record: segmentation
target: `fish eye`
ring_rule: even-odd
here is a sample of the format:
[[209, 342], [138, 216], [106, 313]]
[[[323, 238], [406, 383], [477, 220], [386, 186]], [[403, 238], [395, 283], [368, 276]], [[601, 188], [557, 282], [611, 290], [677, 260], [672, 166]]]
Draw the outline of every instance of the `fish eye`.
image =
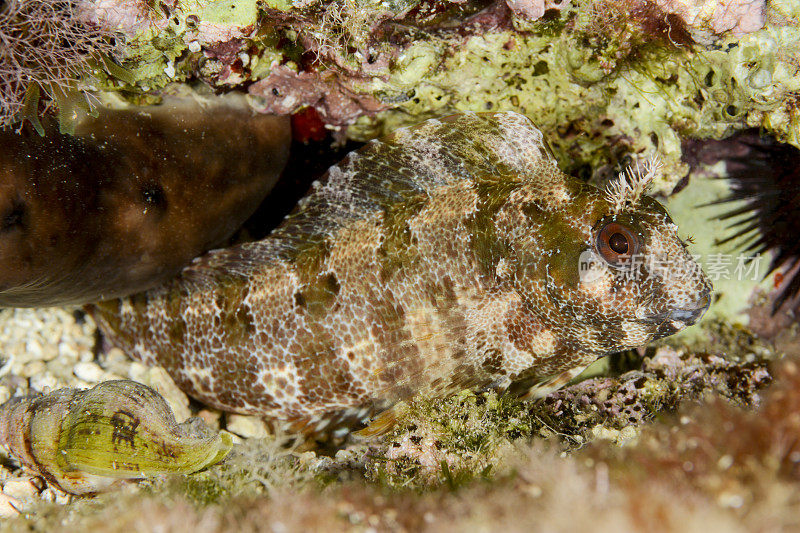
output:
[[628, 238], [619, 232], [615, 232], [608, 240], [608, 244], [611, 249], [615, 252], [619, 254], [627, 254], [629, 247]]
[[629, 228], [617, 222], [611, 222], [604, 225], [597, 234], [596, 243], [597, 252], [601, 255], [606, 262], [613, 266], [618, 266], [622, 264], [626, 261], [633, 255], [637, 253], [640, 245], [639, 239], [635, 233]]

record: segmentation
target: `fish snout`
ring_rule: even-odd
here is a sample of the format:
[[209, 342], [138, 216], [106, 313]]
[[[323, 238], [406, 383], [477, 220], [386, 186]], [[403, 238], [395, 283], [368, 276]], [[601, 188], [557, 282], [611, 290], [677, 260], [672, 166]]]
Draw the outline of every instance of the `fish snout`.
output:
[[653, 324], [659, 325], [659, 332], [657, 338], [673, 334], [697, 322], [702, 316], [708, 308], [710, 304], [710, 294], [707, 290], [702, 292], [699, 298], [690, 303], [654, 314], [647, 317], [644, 321]]
[[708, 291], [704, 291], [699, 298], [687, 306], [674, 309], [668, 314], [668, 318], [673, 321], [683, 322], [687, 327], [697, 322], [703, 315], [710, 305], [710, 296]]

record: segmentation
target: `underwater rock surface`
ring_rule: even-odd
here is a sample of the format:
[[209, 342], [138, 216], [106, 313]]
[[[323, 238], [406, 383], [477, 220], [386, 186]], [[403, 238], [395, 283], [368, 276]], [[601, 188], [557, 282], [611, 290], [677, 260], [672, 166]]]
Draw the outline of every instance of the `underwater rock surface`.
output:
[[655, 189], [667, 195], [689, 169], [681, 160], [681, 143], [686, 139], [721, 138], [745, 128], [760, 127], [782, 141], [799, 146], [800, 116], [796, 102], [800, 67], [796, 42], [800, 42], [800, 11], [795, 0], [640, 0], [490, 1], [406, 0], [368, 3], [339, 0], [203, 2], [160, 2], [156, 9], [143, 9], [133, 1], [79, 2], [93, 25], [122, 34], [124, 43], [113, 55], [126, 74], [95, 74], [97, 88], [124, 86], [126, 98], [137, 103], [153, 102], [169, 86], [201, 81], [220, 90], [248, 92], [256, 110], [290, 112], [315, 109], [338, 139], [365, 141], [428, 118], [458, 111], [517, 111], [535, 119], [569, 173], [612, 174], [626, 165], [626, 160], [660, 153], [666, 169]]
[[60, 134], [55, 124], [49, 124], [43, 137], [33, 132], [0, 131], [0, 306], [40, 306], [84, 303], [117, 297], [145, 290], [175, 275], [184, 265], [209, 248], [222, 244], [254, 211], [275, 182], [288, 157], [290, 130], [288, 118], [254, 114], [239, 98], [227, 98], [205, 105], [186, 99], [172, 99], [159, 106], [100, 111], [98, 118], [86, 117], [74, 124], [75, 136]]

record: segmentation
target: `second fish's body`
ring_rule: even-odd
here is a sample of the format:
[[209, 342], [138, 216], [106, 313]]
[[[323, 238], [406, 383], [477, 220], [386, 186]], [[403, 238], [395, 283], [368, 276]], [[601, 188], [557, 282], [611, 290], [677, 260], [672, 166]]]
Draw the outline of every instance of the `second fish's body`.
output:
[[206, 254], [184, 270], [177, 279], [141, 296], [100, 305], [94, 314], [108, 338], [148, 364], [163, 366], [187, 393], [215, 408], [313, 424], [318, 431], [334, 420], [357, 418], [418, 393], [439, 397], [466, 388], [523, 386], [537, 396], [559, 387], [600, 356], [669, 335], [695, 322], [708, 306], [709, 282], [687, 251], [666, 211], [636, 183], [620, 182], [604, 192], [560, 172], [539, 130], [524, 116], [509, 112], [456, 115], [400, 130], [353, 153], [331, 169], [277, 229], [264, 240]]

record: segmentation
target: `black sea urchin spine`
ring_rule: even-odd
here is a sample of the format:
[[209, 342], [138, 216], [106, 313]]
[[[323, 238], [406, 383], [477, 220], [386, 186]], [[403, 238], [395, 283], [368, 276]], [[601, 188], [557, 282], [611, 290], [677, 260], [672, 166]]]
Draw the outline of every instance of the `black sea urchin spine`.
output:
[[721, 204], [743, 200], [744, 205], [722, 215], [719, 219], [726, 220], [734, 219], [730, 226], [734, 233], [718, 241], [717, 244], [736, 243], [747, 253], [760, 254], [771, 252], [772, 258], [767, 275], [782, 268], [785, 276], [781, 282], [779, 291], [773, 302], [773, 314], [788, 302], [796, 312], [800, 306], [800, 299], [796, 298], [800, 289], [800, 274], [797, 267], [800, 263], [800, 240], [797, 233], [800, 228], [800, 150], [791, 145], [779, 142], [772, 137], [759, 135], [758, 130], [749, 130], [720, 141], [706, 141], [691, 155], [699, 162], [725, 161], [731, 192], [729, 196], [712, 203]]

